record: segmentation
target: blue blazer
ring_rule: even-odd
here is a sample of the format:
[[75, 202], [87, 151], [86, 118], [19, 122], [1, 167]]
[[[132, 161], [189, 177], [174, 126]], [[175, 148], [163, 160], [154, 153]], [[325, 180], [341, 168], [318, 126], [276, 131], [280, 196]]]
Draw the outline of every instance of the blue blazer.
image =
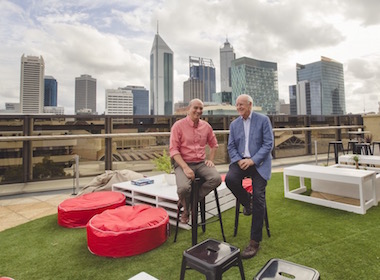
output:
[[[248, 148], [250, 152], [251, 158], [255, 164], [256, 168], [259, 173], [265, 180], [269, 180], [271, 176], [271, 165], [272, 157], [271, 153], [274, 141], [272, 128], [269, 117], [252, 111], [250, 127], [249, 141]], [[245, 139], [244, 127], [242, 117], [239, 117], [232, 122], [230, 126], [230, 132], [228, 142], [228, 151], [230, 158], [231, 164], [240, 160], [244, 157]]]

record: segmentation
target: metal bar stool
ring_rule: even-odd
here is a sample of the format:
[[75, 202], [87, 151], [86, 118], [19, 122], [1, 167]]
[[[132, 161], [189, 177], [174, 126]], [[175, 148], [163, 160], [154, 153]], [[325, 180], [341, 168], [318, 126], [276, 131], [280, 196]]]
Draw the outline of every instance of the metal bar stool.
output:
[[[239, 214], [243, 212], [240, 211], [240, 203], [237, 198], [236, 200], [235, 213], [234, 235], [234, 238], [237, 234], [239, 221]], [[271, 236], [269, 227], [269, 223], [267, 211], [267, 206], [265, 201], [264, 220], [266, 231], [269, 238]], [[243, 186], [247, 191], [248, 192], [252, 193], [253, 191], [251, 178], [245, 178], [243, 181]]]
[[[199, 189], [201, 182], [200, 178], [196, 178], [192, 183], [191, 193], [190, 198], [191, 196], [191, 219], [192, 241], [193, 247], [197, 242], [198, 230], [198, 226], [202, 226], [202, 231], [205, 232], [207, 223], [215, 222], [219, 220], [220, 225], [223, 239], [224, 242], [226, 242], [223, 226], [221, 214], [220, 205], [218, 197], [217, 189], [214, 189], [214, 195], [218, 213], [217, 218], [206, 222], [206, 215], [205, 198], [198, 202], [198, 197]], [[175, 233], [174, 242], [176, 242], [177, 237], [178, 233], [179, 223], [180, 209], [178, 206], [177, 211], [177, 216]], [[201, 223], [198, 223], [198, 204], [200, 209]], [[217, 215], [212, 215], [215, 216]]]
[[356, 140], [349, 140], [347, 144], [347, 153], [348, 153], [351, 151], [354, 155], [355, 151], [355, 145], [359, 142]]
[[240, 279], [245, 280], [245, 276], [240, 253], [240, 249], [227, 243], [218, 241], [213, 239], [208, 239], [184, 251], [182, 261], [180, 279], [183, 280], [185, 276], [186, 269], [193, 269], [205, 275], [207, 280], [222, 279], [222, 274], [233, 266], [238, 266], [240, 273]]
[[371, 144], [369, 143], [358, 143], [354, 146], [356, 147], [355, 150], [357, 154], [368, 155], [372, 155], [373, 153], [371, 148]]
[[344, 151], [343, 142], [341, 141], [330, 141], [328, 147], [328, 151], [327, 164], [328, 166], [330, 151], [330, 146], [333, 146], [335, 159], [335, 163], [338, 164], [338, 155], [340, 150], [343, 154], [345, 154]]

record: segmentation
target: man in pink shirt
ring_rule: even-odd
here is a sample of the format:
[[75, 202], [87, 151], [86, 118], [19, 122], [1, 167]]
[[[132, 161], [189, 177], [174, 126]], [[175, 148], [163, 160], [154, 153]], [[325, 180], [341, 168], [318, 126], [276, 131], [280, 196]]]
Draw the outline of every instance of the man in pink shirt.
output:
[[[213, 162], [218, 146], [217, 140], [212, 128], [207, 122], [200, 119], [203, 112], [203, 102], [198, 99], [192, 99], [189, 104], [189, 108], [187, 117], [175, 122], [171, 129], [170, 144], [170, 156], [174, 159], [174, 163], [178, 196], [179, 202], [184, 208], [181, 218], [181, 223], [187, 223], [189, 220], [190, 194], [192, 181], [197, 177], [201, 178], [204, 182], [199, 189], [199, 200], [203, 199], [206, 195], [216, 188], [221, 184], [221, 179], [220, 175], [217, 171]], [[210, 149], [209, 155], [207, 160], [205, 149], [206, 145], [209, 145]]]

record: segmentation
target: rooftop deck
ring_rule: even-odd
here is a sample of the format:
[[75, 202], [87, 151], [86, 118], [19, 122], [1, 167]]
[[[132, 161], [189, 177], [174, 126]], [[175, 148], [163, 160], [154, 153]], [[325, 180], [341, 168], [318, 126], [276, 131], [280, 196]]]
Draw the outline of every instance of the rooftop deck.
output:
[[[66, 180], [33, 182], [25, 184], [14, 184], [8, 187], [2, 185], [0, 200], [0, 231], [49, 215], [57, 213], [57, 206], [64, 200], [73, 196], [73, 188], [72, 190], [73, 181], [71, 178]], [[282, 172], [283, 168], [290, 165], [301, 163], [315, 164], [315, 156], [298, 156], [298, 157], [274, 159], [272, 165], [272, 172]], [[226, 173], [228, 170], [228, 164], [217, 165], [217, 170], [221, 173]], [[80, 187], [83, 187], [93, 179], [92, 177], [80, 178]], [[327, 155], [323, 154], [318, 157], [319, 163], [325, 163]], [[18, 188], [23, 194], [13, 195], [6, 195], [14, 192], [14, 188]], [[50, 184], [48, 192], [41, 192], [40, 189], [47, 189], [43, 185]], [[147, 176], [156, 174], [158, 173], [153, 171], [144, 173]]]

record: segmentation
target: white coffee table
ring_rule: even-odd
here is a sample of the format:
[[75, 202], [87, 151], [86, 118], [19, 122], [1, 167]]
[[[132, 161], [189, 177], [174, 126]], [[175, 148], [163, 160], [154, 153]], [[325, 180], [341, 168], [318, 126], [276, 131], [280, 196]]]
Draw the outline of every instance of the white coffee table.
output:
[[[162, 207], [168, 212], [170, 224], [174, 225], [176, 224], [177, 210], [177, 204], [178, 198], [176, 185], [168, 185], [165, 180], [163, 175], [156, 175], [156, 176], [147, 177], [154, 180], [154, 183], [142, 186], [133, 185], [131, 181], [113, 184], [112, 189], [114, 191], [122, 192], [127, 197], [127, 204], [131, 205], [142, 204], [147, 204], [156, 207]], [[217, 188], [220, 206], [222, 212], [235, 206], [236, 201], [234, 197], [223, 181], [222, 184]], [[214, 192], [212, 192], [206, 196], [206, 219], [210, 218], [213, 215], [217, 215], [216, 203], [210, 203], [214, 201]], [[180, 228], [190, 229], [191, 227], [185, 224], [179, 224]]]

